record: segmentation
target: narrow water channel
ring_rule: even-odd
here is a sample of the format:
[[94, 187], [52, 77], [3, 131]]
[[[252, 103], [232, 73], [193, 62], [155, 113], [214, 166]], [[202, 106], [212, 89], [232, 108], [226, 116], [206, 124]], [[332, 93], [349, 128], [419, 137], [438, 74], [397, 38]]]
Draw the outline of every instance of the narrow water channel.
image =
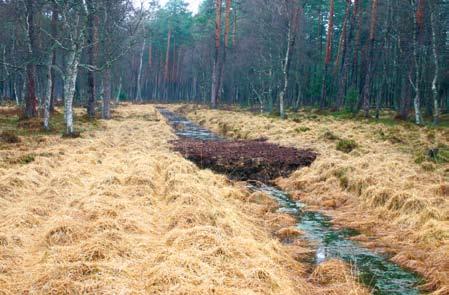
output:
[[[291, 200], [287, 194], [274, 187], [264, 184], [249, 182], [247, 187], [253, 191], [260, 191], [269, 195], [279, 203], [279, 211], [287, 213], [296, 217], [298, 222], [296, 226], [304, 232], [304, 238], [316, 246], [314, 263], [318, 264], [332, 258], [339, 258], [351, 264], [354, 268], [361, 281], [372, 289], [374, 294], [385, 295], [394, 294], [421, 294], [417, 286], [422, 281], [418, 275], [399, 266], [388, 260], [388, 258], [364, 247], [349, 238], [358, 234], [355, 230], [347, 229], [336, 229], [332, 227], [331, 218], [319, 212], [307, 211], [303, 203]], [[203, 140], [225, 140], [225, 139], [179, 115], [165, 109], [159, 109], [159, 111], [173, 128], [178, 136]]]

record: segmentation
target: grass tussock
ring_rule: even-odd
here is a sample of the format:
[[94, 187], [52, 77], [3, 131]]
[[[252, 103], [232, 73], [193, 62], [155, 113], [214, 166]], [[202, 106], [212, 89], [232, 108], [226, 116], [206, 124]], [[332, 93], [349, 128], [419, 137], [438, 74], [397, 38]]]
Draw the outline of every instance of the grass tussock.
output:
[[371, 294], [367, 289], [363, 287], [354, 280], [355, 272], [346, 264], [339, 260], [329, 260], [317, 266], [312, 273], [311, 278], [313, 282], [322, 286], [321, 294], [339, 294], [343, 295], [350, 294]]
[[337, 142], [336, 148], [337, 150], [345, 153], [349, 153], [353, 151], [356, 147], [357, 149], [357, 143], [353, 140], [342, 139]]
[[0, 141], [4, 142], [5, 143], [9, 143], [11, 144], [18, 143], [21, 141], [19, 136], [14, 131], [10, 130], [5, 130], [0, 133]]
[[[286, 179], [279, 179], [279, 185], [313, 207], [327, 210], [332, 209], [337, 222], [356, 228], [367, 234], [377, 237], [377, 244], [396, 254], [409, 259], [400, 259], [401, 263], [418, 271], [426, 277], [434, 289], [442, 290], [449, 285], [449, 256], [439, 251], [443, 247], [449, 247], [449, 203], [447, 187], [449, 183], [449, 164], [446, 160], [446, 148], [449, 144], [448, 130], [441, 128], [421, 128], [408, 124], [387, 124], [383, 122], [336, 118], [321, 115], [315, 118], [299, 113], [301, 119], [300, 123], [290, 120], [280, 120], [239, 111], [187, 110], [188, 116], [195, 121], [201, 121], [204, 126], [220, 133], [219, 124], [226, 124], [231, 131], [226, 135], [238, 138], [241, 133], [252, 139], [263, 137], [274, 143], [301, 148], [310, 148], [318, 152], [319, 156], [311, 166], [297, 171]], [[345, 153], [338, 151], [335, 146], [344, 140], [342, 147]], [[306, 125], [310, 130], [304, 133], [296, 130]], [[422, 159], [415, 161], [418, 150]], [[437, 147], [432, 154], [428, 154], [432, 147]], [[352, 150], [350, 157], [346, 152]]]
[[[35, 159], [27, 165], [12, 165], [0, 167], [0, 219], [4, 221], [0, 225], [0, 290], [7, 294], [286, 294], [320, 294], [323, 287], [308, 280], [304, 265], [296, 261], [284, 246], [269, 234], [296, 223], [290, 216], [274, 212], [275, 204], [266, 196], [257, 193], [251, 194], [243, 186], [231, 184], [226, 178], [198, 168], [170, 150], [168, 141], [174, 139], [171, 129], [163, 120], [154, 119], [155, 110], [152, 106], [128, 105], [115, 110], [114, 115], [118, 118], [103, 123], [105, 128], [85, 132], [82, 138], [64, 141], [59, 134], [46, 134], [43, 140], [25, 138], [20, 152], [26, 154], [35, 153]], [[300, 234], [284, 229], [284, 235]], [[14, 151], [12, 147], [1, 152], [6, 154]], [[307, 252], [298, 247], [297, 251]]]

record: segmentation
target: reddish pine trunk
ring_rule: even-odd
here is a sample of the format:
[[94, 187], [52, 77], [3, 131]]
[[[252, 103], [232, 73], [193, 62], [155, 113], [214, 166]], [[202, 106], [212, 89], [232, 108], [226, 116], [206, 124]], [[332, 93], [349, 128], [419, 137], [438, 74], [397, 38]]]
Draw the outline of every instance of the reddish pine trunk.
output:
[[369, 117], [370, 103], [371, 87], [373, 75], [373, 70], [374, 48], [375, 36], [377, 21], [377, 4], [378, 4], [377, 0], [372, 0], [371, 17], [370, 25], [369, 46], [368, 65], [363, 92], [363, 108], [365, 117]]
[[352, 86], [355, 87], [358, 85], [358, 80], [359, 82], [358, 75], [359, 54], [361, 35], [362, 26], [361, 23], [361, 9], [359, 0], [354, 0], [354, 6], [353, 13], [354, 21], [354, 25], [357, 26], [354, 43], [353, 60], [353, 64], [351, 76], [352, 80]]
[[[348, 34], [348, 23], [350, 15], [351, 0], [346, 0], [346, 6], [345, 17], [343, 27], [340, 44], [341, 58], [341, 63], [339, 72], [339, 79], [337, 99], [336, 109], [340, 109], [343, 105], [345, 96], [346, 85], [348, 77], [349, 71], [349, 60], [347, 52], [348, 50], [348, 44], [351, 40], [352, 36], [352, 25], [350, 28]], [[336, 62], [338, 65], [338, 58]]]

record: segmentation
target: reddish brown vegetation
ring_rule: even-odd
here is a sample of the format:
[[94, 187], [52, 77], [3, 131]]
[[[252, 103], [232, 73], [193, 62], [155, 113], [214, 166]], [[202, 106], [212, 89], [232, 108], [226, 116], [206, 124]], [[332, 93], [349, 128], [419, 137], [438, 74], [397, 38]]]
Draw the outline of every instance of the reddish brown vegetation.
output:
[[172, 142], [175, 150], [180, 152], [186, 158], [203, 168], [209, 168], [217, 172], [228, 175], [231, 179], [269, 181], [281, 176], [285, 177], [300, 167], [310, 166], [316, 158], [316, 153], [310, 150], [300, 150], [290, 147], [284, 147], [261, 140], [231, 141], [206, 141], [191, 139], [180, 139]]

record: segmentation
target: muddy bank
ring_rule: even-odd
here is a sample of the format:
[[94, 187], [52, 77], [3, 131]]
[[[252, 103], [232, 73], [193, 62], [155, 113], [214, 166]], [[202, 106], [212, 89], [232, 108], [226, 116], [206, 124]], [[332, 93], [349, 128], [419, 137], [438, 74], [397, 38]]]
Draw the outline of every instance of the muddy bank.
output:
[[280, 176], [286, 177], [296, 170], [302, 167], [310, 166], [316, 158], [317, 154], [310, 150], [300, 150], [295, 148], [279, 146], [275, 144], [269, 143], [264, 140], [251, 140], [237, 141], [233, 140], [219, 141], [208, 141], [186, 138], [182, 138], [172, 142], [174, 150], [180, 152], [184, 157], [193, 162], [202, 168], [209, 168], [219, 173], [228, 175], [231, 179], [242, 180], [257, 180], [265, 182], [269, 182]]

